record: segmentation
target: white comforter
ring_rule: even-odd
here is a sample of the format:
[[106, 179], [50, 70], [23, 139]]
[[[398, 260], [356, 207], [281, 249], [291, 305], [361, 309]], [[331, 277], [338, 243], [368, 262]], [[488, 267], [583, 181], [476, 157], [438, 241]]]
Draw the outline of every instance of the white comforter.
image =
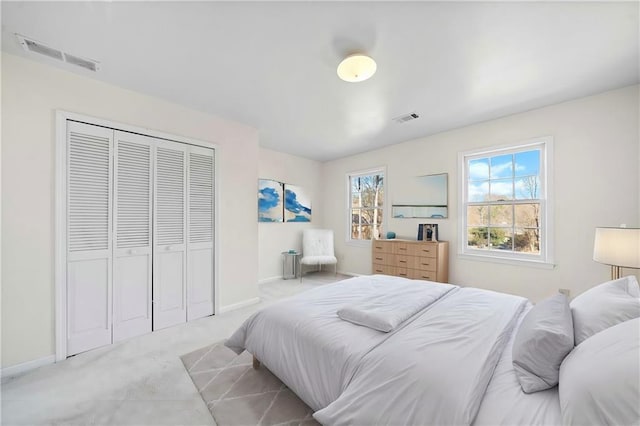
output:
[[246, 349], [255, 356], [314, 410], [324, 408], [339, 397], [350, 380], [363, 357], [372, 350], [404, 328], [411, 318], [388, 334], [342, 320], [337, 315], [337, 310], [346, 305], [364, 304], [377, 299], [383, 294], [408, 294], [406, 302], [411, 304], [415, 293], [405, 291], [418, 288], [430, 297], [431, 302], [414, 316], [425, 314], [440, 298], [457, 289], [454, 285], [408, 280], [403, 278], [374, 275], [353, 278], [306, 292], [263, 309], [252, 316], [224, 343], [238, 353]]
[[[525, 298], [483, 290], [386, 276], [370, 276], [350, 279], [313, 290], [270, 306], [250, 317], [225, 344], [239, 353], [246, 349], [260, 360], [315, 411], [314, 417], [323, 424], [407, 424], [470, 425], [475, 418], [497, 364], [527, 303]], [[417, 288], [430, 293], [433, 301], [388, 334], [338, 319], [337, 310], [346, 305], [365, 304], [392, 290], [401, 295], [403, 288]]]
[[414, 425], [423, 424], [446, 425], [470, 425], [475, 417], [494, 370], [515, 325], [527, 302], [524, 298], [472, 288], [462, 288], [435, 304], [386, 341], [363, 357], [352, 379], [336, 401], [314, 414], [315, 418], [323, 424], [339, 425], [344, 424], [358, 425], [379, 424]]

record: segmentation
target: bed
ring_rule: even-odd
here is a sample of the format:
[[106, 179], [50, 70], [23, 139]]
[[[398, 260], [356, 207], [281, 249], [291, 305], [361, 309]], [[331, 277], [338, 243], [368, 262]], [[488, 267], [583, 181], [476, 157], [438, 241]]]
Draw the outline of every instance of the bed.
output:
[[[274, 304], [252, 315], [226, 342], [227, 346], [238, 353], [247, 350], [278, 377], [315, 411], [314, 418], [323, 424], [352, 424], [551, 425], [563, 423], [561, 400], [557, 386], [530, 394], [524, 393], [512, 365], [512, 349], [517, 332], [533, 305], [522, 297], [473, 288], [379, 275], [352, 278], [312, 290]], [[394, 307], [393, 311], [409, 313], [392, 331], [384, 332], [343, 320], [336, 314], [343, 306], [371, 303]], [[638, 348], [634, 341], [630, 350], [633, 355]], [[636, 391], [636, 384], [631, 382], [631, 395]], [[637, 414], [631, 409], [626, 418]]]

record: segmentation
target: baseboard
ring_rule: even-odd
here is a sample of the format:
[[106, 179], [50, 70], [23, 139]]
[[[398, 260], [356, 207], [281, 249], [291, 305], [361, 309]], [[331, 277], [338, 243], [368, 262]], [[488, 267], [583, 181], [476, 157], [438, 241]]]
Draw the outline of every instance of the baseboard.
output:
[[255, 298], [248, 299], [240, 302], [228, 305], [222, 306], [220, 307], [219, 312], [219, 313], [223, 313], [231, 311], [255, 304], [260, 303], [261, 299], [259, 297], [255, 297]]
[[338, 270], [337, 272], [340, 274], [353, 277], [357, 277], [365, 275], [369, 275], [367, 274], [362, 274], [351, 272]]
[[275, 277], [271, 277], [258, 280], [258, 284], [262, 284], [278, 280], [282, 279], [282, 276], [273, 276]]
[[51, 364], [55, 363], [55, 355], [50, 355], [45, 357], [29, 361], [11, 366], [2, 368], [1, 373], [1, 378], [3, 379], [18, 375], [29, 371], [42, 366]]

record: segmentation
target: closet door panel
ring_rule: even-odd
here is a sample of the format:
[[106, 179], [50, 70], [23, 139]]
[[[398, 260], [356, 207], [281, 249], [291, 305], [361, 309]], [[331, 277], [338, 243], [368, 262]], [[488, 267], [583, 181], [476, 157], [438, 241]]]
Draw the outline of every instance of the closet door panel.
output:
[[112, 222], [112, 164], [113, 130], [76, 122], [68, 121], [67, 126], [67, 354], [71, 355], [104, 345], [110, 344], [112, 340], [112, 248], [111, 244]]
[[186, 184], [187, 169], [186, 145], [167, 141], [157, 141], [155, 152], [154, 240], [153, 259], [153, 298], [154, 302], [153, 319], [154, 330], [185, 322], [186, 318]]
[[[115, 292], [115, 282], [118, 282], [121, 291], [118, 309], [118, 315], [121, 327], [128, 326], [132, 326], [132, 322], [139, 320], [145, 324], [134, 333], [127, 333], [127, 337], [144, 333], [151, 332], [151, 321], [150, 292], [151, 277], [150, 270], [151, 263], [149, 254], [144, 254], [137, 256], [123, 256], [115, 260], [117, 264], [116, 273], [114, 277], [114, 294]], [[114, 341], [121, 340], [116, 337], [117, 324], [114, 319]], [[126, 331], [120, 330], [123, 334]], [[114, 305], [115, 303], [115, 293], [114, 295]]]
[[191, 320], [211, 315], [214, 313], [214, 201], [214, 163], [214, 150], [205, 148], [190, 146], [188, 154], [189, 161], [188, 176], [188, 238], [187, 249], [188, 269], [187, 273], [188, 281], [187, 293], [188, 297], [187, 320]]
[[109, 275], [110, 263], [108, 259], [102, 258], [73, 261], [68, 263], [68, 280], [70, 284], [68, 288], [68, 319], [69, 329], [68, 354], [71, 355], [111, 343], [111, 332], [109, 297], [110, 293], [109, 282]]
[[[164, 315], [172, 315], [176, 323], [186, 321], [183, 317], [184, 307], [183, 287], [182, 283], [185, 272], [184, 263], [184, 254], [183, 250], [173, 251], [168, 250], [158, 254], [159, 259], [156, 268], [156, 281], [154, 281], [156, 297], [156, 311]], [[175, 317], [171, 314], [174, 313]]]
[[153, 139], [148, 137], [125, 132], [115, 131], [114, 191], [115, 212], [114, 219], [114, 237], [115, 241], [114, 256], [113, 338], [114, 342], [152, 331], [152, 249], [151, 245], [152, 203], [152, 161]]

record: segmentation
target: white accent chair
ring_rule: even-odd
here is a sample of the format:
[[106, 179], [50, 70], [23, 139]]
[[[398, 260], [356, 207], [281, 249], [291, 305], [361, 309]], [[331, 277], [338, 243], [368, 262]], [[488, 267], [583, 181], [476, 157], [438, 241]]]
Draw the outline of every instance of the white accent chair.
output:
[[334, 234], [332, 230], [320, 229], [307, 229], [303, 231], [303, 254], [300, 263], [300, 282], [302, 279], [305, 265], [317, 265], [320, 271], [322, 264], [334, 265], [335, 269], [335, 273], [337, 276], [337, 259], [334, 253]]

